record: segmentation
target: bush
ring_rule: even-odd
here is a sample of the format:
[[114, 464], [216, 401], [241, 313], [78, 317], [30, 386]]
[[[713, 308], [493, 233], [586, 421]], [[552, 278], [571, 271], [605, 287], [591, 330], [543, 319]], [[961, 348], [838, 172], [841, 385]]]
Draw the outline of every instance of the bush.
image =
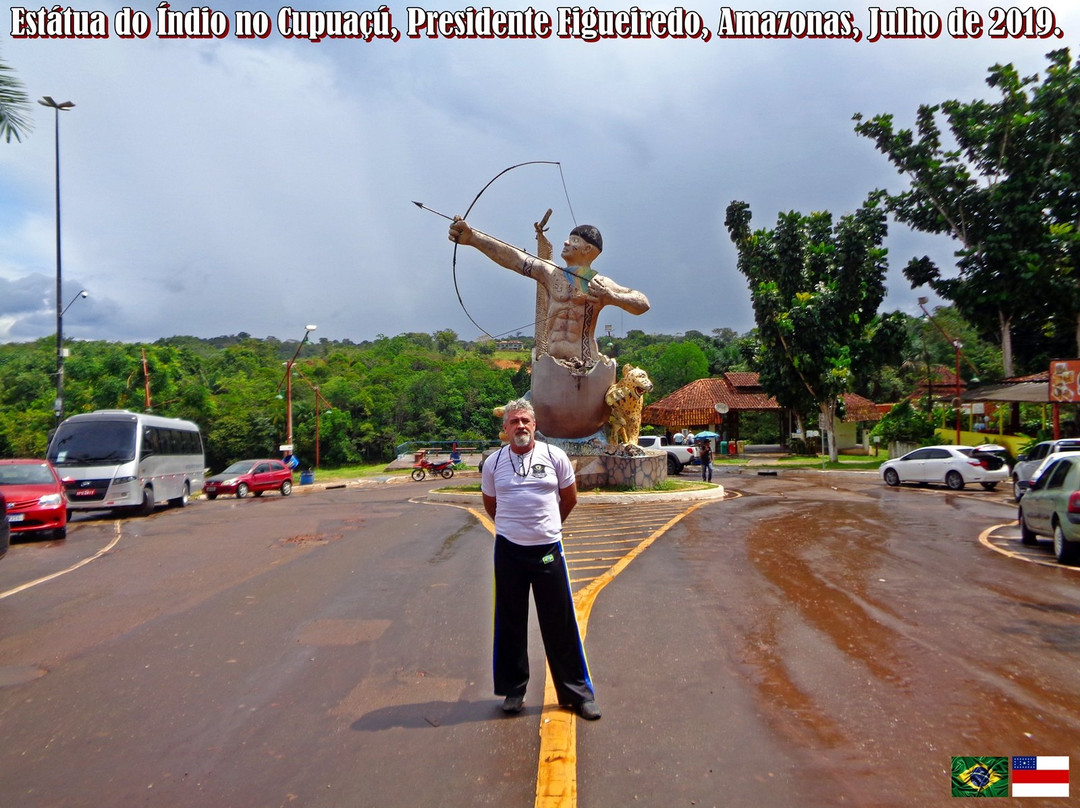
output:
[[933, 422], [927, 415], [915, 409], [909, 401], [902, 401], [893, 407], [875, 426], [870, 433], [872, 437], [880, 437], [883, 443], [899, 442], [904, 443], [924, 444], [934, 438], [935, 431]]

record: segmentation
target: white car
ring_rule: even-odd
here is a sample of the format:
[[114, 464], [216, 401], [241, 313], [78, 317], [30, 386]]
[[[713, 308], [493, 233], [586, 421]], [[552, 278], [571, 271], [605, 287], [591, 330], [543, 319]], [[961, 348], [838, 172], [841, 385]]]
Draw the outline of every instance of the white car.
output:
[[942, 483], [954, 490], [961, 490], [968, 484], [980, 484], [987, 490], [993, 490], [998, 483], [1009, 479], [1010, 471], [1008, 464], [998, 455], [988, 452], [979, 452], [975, 447], [946, 445], [919, 448], [901, 457], [884, 462], [879, 469], [885, 484], [896, 486], [906, 482], [921, 483]]

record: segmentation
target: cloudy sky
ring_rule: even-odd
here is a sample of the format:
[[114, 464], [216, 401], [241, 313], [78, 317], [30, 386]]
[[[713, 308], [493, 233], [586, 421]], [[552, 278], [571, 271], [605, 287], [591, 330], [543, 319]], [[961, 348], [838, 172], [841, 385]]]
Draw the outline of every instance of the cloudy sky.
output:
[[[753, 328], [749, 294], [722, 221], [732, 199], [749, 202], [756, 226], [772, 226], [783, 210], [852, 212], [874, 187], [899, 188], [902, 180], [868, 141], [853, 134], [852, 114], [888, 112], [909, 126], [919, 103], [994, 97], [984, 80], [994, 62], [1013, 62], [1023, 74], [1041, 73], [1049, 50], [1080, 44], [1080, 3], [1047, 0], [1061, 36], [1039, 39], [937, 37], [868, 42], [871, 12], [866, 4], [824, 8], [850, 11], [863, 40], [733, 39], [716, 36], [722, 4], [689, 3], [713, 35], [709, 38], [584, 41], [570, 37], [499, 40], [408, 38], [406, 4], [387, 6], [400, 40], [312, 42], [280, 35], [277, 4], [246, 3], [244, 10], [266, 10], [273, 27], [267, 38], [160, 39], [154, 5], [130, 4], [149, 13], [153, 31], [145, 38], [119, 39], [111, 20], [121, 4], [89, 5], [110, 18], [108, 39], [13, 38], [13, 12], [0, 28], [0, 58], [15, 69], [31, 97], [76, 103], [60, 116], [63, 303], [88, 290], [63, 318], [66, 336], [138, 343], [175, 335], [249, 334], [298, 340], [309, 323], [319, 326], [314, 338], [361, 340], [381, 334], [452, 329], [466, 339], [479, 336], [455, 297], [446, 222], [412, 205], [416, 199], [448, 214], [462, 213], [485, 183], [506, 167], [526, 161], [559, 161], [519, 168], [496, 181], [469, 214], [472, 226], [532, 250], [532, 223], [552, 207], [552, 239], [558, 245], [575, 222], [598, 225], [606, 243], [596, 269], [648, 295], [653, 309], [638, 318], [609, 307], [600, 318], [617, 336], [634, 327], [656, 333]], [[0, 143], [0, 341], [24, 341], [55, 333], [54, 111], [33, 103], [34, 130], [22, 143]], [[489, 334], [532, 333], [532, 283], [463, 248], [456, 267], [462, 298], [472, 315]], [[890, 225], [890, 275], [885, 309], [918, 310], [900, 269], [916, 253], [949, 263], [953, 247], [947, 239], [920, 236], [895, 223]], [[925, 1], [915, 7], [945, 17], [958, 3]], [[736, 9], [806, 9], [802, 4], [747, 2]], [[312, 10], [374, 9], [360, 4], [297, 5]], [[993, 2], [967, 2], [987, 21]], [[210, 6], [232, 21], [236, 5]], [[429, 11], [456, 10], [468, 4], [424, 6]], [[555, 18], [556, 5], [535, 4]]]

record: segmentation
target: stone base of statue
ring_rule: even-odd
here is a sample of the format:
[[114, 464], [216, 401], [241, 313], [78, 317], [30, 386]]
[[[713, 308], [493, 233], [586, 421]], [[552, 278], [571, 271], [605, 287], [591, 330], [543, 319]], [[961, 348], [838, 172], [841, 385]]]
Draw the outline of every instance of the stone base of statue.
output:
[[624, 488], [630, 490], [652, 490], [667, 480], [667, 455], [663, 452], [636, 457], [613, 455], [604, 455], [589, 457], [569, 457], [574, 467], [579, 491], [586, 491], [598, 488]]
[[551, 439], [545, 436], [544, 440], [564, 450], [567, 454], [574, 468], [579, 492], [600, 488], [624, 488], [630, 490], [651, 490], [668, 480], [666, 452], [633, 447], [636, 451], [628, 453], [621, 447], [608, 446], [598, 434], [587, 439], [577, 440]]
[[535, 410], [538, 431], [548, 438], [571, 439], [587, 438], [602, 429], [610, 416], [610, 407], [605, 400], [606, 391], [616, 380], [616, 361], [603, 356], [590, 368], [581, 370], [565, 365], [545, 353], [534, 359], [532, 366], [531, 401]]

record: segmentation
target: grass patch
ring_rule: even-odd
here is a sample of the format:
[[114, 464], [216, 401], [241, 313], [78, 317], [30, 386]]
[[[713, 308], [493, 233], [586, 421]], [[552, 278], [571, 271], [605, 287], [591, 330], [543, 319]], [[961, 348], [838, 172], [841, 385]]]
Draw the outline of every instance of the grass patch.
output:
[[877, 470], [882, 463], [889, 459], [886, 452], [875, 456], [840, 456], [837, 462], [832, 462], [819, 456], [795, 456], [773, 457], [768, 459], [756, 458], [752, 455], [746, 455], [718, 460], [714, 459], [714, 467], [751, 465], [748, 461], [753, 460], [753, 467], [771, 468], [801, 468], [835, 470]]
[[315, 472], [316, 482], [332, 482], [370, 477], [390, 475], [397, 476], [410, 474], [413, 469], [409, 468], [387, 471], [386, 469], [387, 463], [381, 463], [367, 464], [331, 469], [322, 468]]

